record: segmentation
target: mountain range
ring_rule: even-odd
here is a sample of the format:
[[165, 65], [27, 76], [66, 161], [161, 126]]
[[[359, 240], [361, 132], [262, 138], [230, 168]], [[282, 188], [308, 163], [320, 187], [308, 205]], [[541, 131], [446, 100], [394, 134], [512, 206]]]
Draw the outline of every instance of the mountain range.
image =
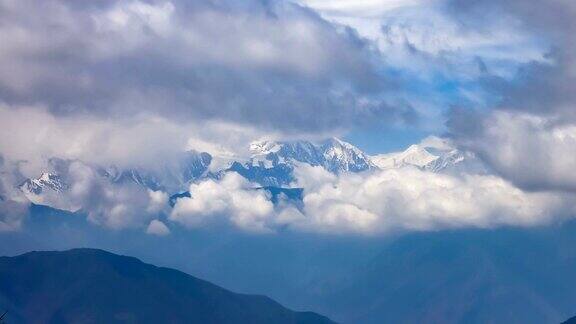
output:
[[[334, 174], [357, 173], [411, 167], [430, 172], [486, 172], [484, 166], [470, 153], [461, 151], [455, 148], [446, 140], [436, 138], [420, 144], [413, 145], [404, 151], [371, 156], [351, 144], [335, 138], [318, 143], [306, 141], [258, 141], [250, 144], [250, 157], [244, 158], [226, 159], [226, 163], [217, 169], [213, 161], [220, 158], [209, 153], [192, 151], [184, 152], [176, 161], [167, 161], [163, 167], [154, 169], [138, 168], [121, 169], [115, 166], [96, 166], [84, 161], [75, 161], [82, 163], [111, 184], [134, 184], [153, 191], [163, 191], [174, 197], [187, 191], [191, 183], [207, 179], [218, 179], [230, 172], [236, 172], [258, 187], [277, 188], [293, 188], [296, 179], [293, 171], [300, 166], [305, 165], [322, 168]], [[81, 208], [57, 198], [71, 188], [69, 166], [74, 161], [51, 158], [49, 162], [49, 168], [37, 178], [26, 179], [17, 187], [33, 203], [71, 211]]]
[[0, 307], [8, 312], [6, 320], [12, 323], [209, 323], [237, 323], [322, 324], [335, 323], [325, 317], [311, 312], [293, 312], [265, 296], [237, 294], [179, 271], [146, 264], [135, 258], [117, 255], [100, 250], [88, 249], [76, 249], [62, 252], [33, 252], [14, 257], [0, 257]]

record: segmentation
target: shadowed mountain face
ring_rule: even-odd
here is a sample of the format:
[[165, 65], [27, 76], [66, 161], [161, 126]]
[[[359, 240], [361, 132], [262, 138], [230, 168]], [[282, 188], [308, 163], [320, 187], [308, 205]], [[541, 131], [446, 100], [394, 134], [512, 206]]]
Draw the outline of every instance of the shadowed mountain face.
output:
[[175, 270], [156, 267], [142, 262], [135, 258], [120, 256], [99, 250], [85, 249], [77, 249], [64, 252], [32, 252], [20, 256], [0, 258], [0, 306], [8, 311], [10, 323], [302, 323], [334, 323], [326, 318], [310, 312], [294, 312], [263, 296], [236, 294], [204, 281]]
[[415, 234], [401, 238], [389, 245], [360, 271], [348, 279], [341, 290], [330, 297], [328, 301], [334, 309], [348, 308], [355, 310], [343, 316], [330, 314], [345, 323], [553, 323], [560, 323], [576, 310], [576, 281], [574, 277], [576, 266], [575, 238], [573, 224], [563, 227], [538, 230], [505, 229], [488, 231], [477, 230]]

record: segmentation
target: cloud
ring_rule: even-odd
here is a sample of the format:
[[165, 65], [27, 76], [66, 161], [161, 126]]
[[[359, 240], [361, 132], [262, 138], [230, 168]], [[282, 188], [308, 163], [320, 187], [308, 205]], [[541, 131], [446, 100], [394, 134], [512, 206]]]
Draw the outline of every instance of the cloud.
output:
[[576, 6], [573, 1], [558, 0], [548, 1], [469, 1], [451, 0], [449, 4], [453, 16], [465, 22], [469, 30], [481, 30], [487, 24], [486, 20], [500, 20], [506, 17], [513, 17], [525, 31], [546, 41], [549, 48], [545, 61], [535, 61], [524, 65], [515, 77], [508, 79], [492, 76], [485, 79], [482, 85], [495, 98], [492, 110], [481, 112], [466, 112], [461, 109], [454, 109], [450, 114], [449, 130], [457, 143], [477, 153], [499, 174], [526, 190], [556, 190], [574, 192], [576, 184], [573, 172], [575, 164], [574, 159], [576, 119], [576, 110], [574, 105], [576, 101], [576, 48], [573, 41], [573, 35], [576, 30]]
[[460, 145], [476, 152], [491, 165], [494, 170], [521, 187], [532, 191], [547, 190], [576, 191], [576, 160], [574, 154], [576, 150], [576, 124], [568, 124], [528, 113], [497, 111], [482, 119], [474, 117], [476, 125], [476, 132], [472, 133], [463, 121], [456, 125], [454, 130], [456, 134]]
[[117, 230], [126, 228], [142, 226], [146, 219], [151, 217], [151, 215], [143, 212], [152, 204], [148, 190], [131, 183], [127, 184], [112, 184], [106, 179], [97, 174], [94, 169], [87, 166], [80, 162], [71, 162], [69, 170], [71, 186], [70, 191], [66, 196], [76, 201], [86, 212], [88, 216], [88, 220], [96, 224]]
[[430, 1], [416, 0], [368, 0], [360, 1], [338, 0], [301, 0], [300, 2], [332, 17], [352, 17], [373, 18], [377, 18], [391, 11], [401, 8], [420, 6], [424, 5]]
[[335, 27], [311, 11], [286, 1], [248, 1], [241, 5], [231, 1], [221, 1], [217, 5], [209, 1], [100, 1], [96, 4], [49, 0], [39, 5], [32, 1], [8, 1], [1, 5], [0, 37], [5, 40], [0, 55], [0, 97], [9, 105], [44, 105], [55, 116], [78, 115], [125, 119], [145, 114], [178, 122], [205, 121], [210, 120], [236, 123], [285, 132], [323, 132], [351, 127], [354, 123], [371, 121], [363, 116], [367, 111], [402, 120], [402, 109], [398, 113], [393, 106], [383, 105], [379, 93], [388, 87], [388, 79], [380, 72], [378, 56], [351, 30]]
[[[472, 19], [453, 9], [453, 0], [363, 1], [329, 0], [303, 0], [298, 1], [316, 10], [328, 20], [354, 29], [382, 54], [386, 61], [382, 68], [395, 76], [394, 81], [399, 85], [393, 95], [387, 94], [388, 99], [410, 105], [418, 119], [418, 127], [434, 133], [445, 132], [445, 115], [449, 108], [455, 106], [490, 107], [501, 97], [486, 86], [492, 80], [497, 79], [506, 82], [519, 76], [527, 65], [537, 63], [543, 66], [551, 63], [547, 56], [552, 46], [545, 35], [534, 33], [523, 24], [522, 19], [504, 10], [494, 11], [486, 18], [481, 9]], [[477, 25], [470, 20], [478, 21]]]
[[120, 183], [114, 183], [100, 174], [98, 169], [77, 160], [60, 160], [58, 167], [58, 176], [63, 185], [63, 189], [56, 191], [48, 187], [44, 187], [39, 195], [27, 196], [35, 203], [79, 213], [76, 215], [85, 215], [91, 223], [115, 230], [120, 230], [130, 228], [144, 228], [147, 223], [165, 209], [168, 198], [166, 194], [161, 192], [153, 192], [132, 182]]
[[66, 159], [80, 159], [94, 164], [128, 166], [140, 165], [149, 166], [156, 163], [159, 155], [169, 158], [184, 150], [188, 140], [187, 131], [181, 126], [162, 118], [148, 117], [135, 118], [131, 120], [109, 120], [105, 118], [87, 118], [83, 116], [54, 116], [43, 106], [27, 106], [17, 107], [0, 104], [0, 118], [2, 125], [0, 129], [0, 150], [7, 160], [15, 161], [22, 160], [28, 161], [29, 176], [35, 176], [46, 169], [44, 163], [50, 158], [55, 157]]
[[[376, 172], [371, 174], [344, 175], [327, 182], [320, 182], [310, 190], [306, 190], [304, 199], [306, 222], [295, 226], [323, 232], [353, 232], [375, 234], [393, 231], [416, 231], [452, 228], [475, 227], [487, 228], [505, 225], [527, 226], [545, 223], [556, 217], [569, 215], [574, 208], [570, 202], [571, 196], [558, 195], [553, 193], [529, 193], [523, 191], [501, 178], [495, 176], [466, 174], [458, 176], [428, 172], [413, 168], [403, 168]], [[302, 169], [304, 173], [299, 177], [308, 178], [306, 173], [319, 171]]]
[[262, 190], [255, 190], [256, 186], [235, 173], [228, 173], [220, 181], [209, 179], [190, 186], [191, 198], [185, 198], [179, 199], [170, 215], [169, 219], [189, 227], [199, 227], [224, 221], [245, 230], [256, 232], [270, 232], [271, 228], [268, 223], [273, 220], [274, 212], [273, 204]]
[[36, 177], [45, 170], [48, 159], [55, 157], [104, 166], [163, 168], [165, 160], [173, 160], [185, 149], [206, 150], [222, 159], [214, 159], [213, 167], [224, 165], [228, 158], [246, 157], [248, 143], [261, 138], [318, 138], [341, 134], [354, 127], [370, 124], [414, 123], [418, 120], [416, 111], [408, 104], [397, 105], [384, 99], [382, 93], [394, 88], [385, 71], [381, 70], [382, 58], [351, 29], [329, 23], [313, 11], [287, 1], [246, 1], [240, 4], [235, 1], [175, 1], [152, 0], [99, 1], [95, 3], [54, 0], [43, 1], [40, 6], [32, 1], [4, 1], [0, 5], [0, 38], [5, 40], [0, 51], [0, 151], [8, 161], [28, 161], [19, 167], [24, 177]]
[[252, 186], [237, 175], [229, 174], [221, 181], [209, 180], [191, 186], [192, 198], [179, 200], [170, 216], [170, 220], [191, 227], [201, 227], [216, 223], [227, 224], [242, 230], [257, 232], [275, 232], [287, 230], [329, 234], [362, 235], [385, 235], [394, 232], [425, 231], [468, 227], [490, 228], [501, 226], [535, 226], [571, 216], [575, 209], [573, 201], [575, 195], [555, 192], [526, 192], [500, 177], [491, 175], [462, 174], [458, 175], [439, 174], [414, 168], [406, 168], [356, 174], [334, 175], [319, 167], [301, 166], [297, 169], [298, 185], [305, 186], [302, 209], [289, 204], [274, 207], [262, 192], [254, 190]]
[[152, 220], [149, 224], [146, 230], [146, 233], [153, 235], [161, 236], [165, 236], [170, 234], [170, 230], [169, 229], [162, 221], [156, 220]]
[[572, 105], [576, 99], [573, 83], [575, 76], [576, 59], [573, 33], [576, 29], [576, 24], [573, 19], [576, 15], [576, 5], [571, 1], [560, 0], [546, 1], [542, 0], [530, 1], [499, 1], [487, 0], [471, 2], [456, 0], [451, 0], [450, 5], [454, 16], [462, 20], [466, 20], [468, 29], [475, 30], [482, 28], [486, 23], [487, 12], [492, 20], [499, 20], [505, 17], [512, 17], [520, 26], [525, 31], [545, 41], [548, 45], [545, 61], [534, 61], [524, 67], [519, 75], [510, 82], [504, 80], [490, 79], [486, 80], [486, 86], [503, 98], [500, 104], [502, 109], [519, 110], [536, 114], [551, 115], [560, 113], [574, 121], [576, 116]]
[[[251, 127], [217, 121], [181, 123], [163, 117], [144, 115], [127, 119], [111, 119], [103, 117], [92, 117], [81, 115], [55, 116], [44, 106], [12, 106], [0, 103], [0, 149], [7, 163], [27, 161], [19, 165], [19, 170], [25, 178], [36, 177], [49, 169], [48, 160], [54, 157], [67, 160], [77, 160], [103, 167], [114, 165], [120, 168], [134, 168], [141, 167], [154, 170], [163, 169], [167, 162], [178, 160], [184, 150], [208, 151], [217, 156], [242, 157], [248, 154], [248, 143], [263, 136], [262, 132]], [[268, 136], [275, 136], [271, 131]]]
[[169, 201], [169, 197], [167, 193], [160, 191], [156, 191], [148, 190], [149, 195], [150, 199], [150, 202], [146, 210], [147, 212], [152, 213], [159, 213], [166, 209], [168, 206]]
[[20, 180], [21, 178], [17, 173], [14, 165], [7, 161], [0, 153], [0, 233], [19, 230], [28, 214], [29, 201], [12, 185], [14, 182]]
[[[103, 176], [102, 169], [97, 166], [76, 160], [50, 159], [42, 172], [49, 172], [57, 177], [53, 179], [45, 179], [50, 183], [55, 183], [55, 185], [42, 185], [39, 192], [31, 188], [21, 189], [27, 177], [21, 172], [28, 167], [28, 163], [21, 162], [5, 161], [0, 165], [0, 224], [0, 228], [14, 230], [19, 229], [28, 212], [28, 206], [32, 203], [72, 212], [78, 215], [86, 215], [89, 222], [114, 230], [120, 230], [130, 228], [141, 228], [145, 229], [150, 219], [166, 213], [169, 208], [167, 192], [153, 191], [131, 182], [113, 182], [110, 178]], [[32, 178], [37, 179], [38, 173]]]

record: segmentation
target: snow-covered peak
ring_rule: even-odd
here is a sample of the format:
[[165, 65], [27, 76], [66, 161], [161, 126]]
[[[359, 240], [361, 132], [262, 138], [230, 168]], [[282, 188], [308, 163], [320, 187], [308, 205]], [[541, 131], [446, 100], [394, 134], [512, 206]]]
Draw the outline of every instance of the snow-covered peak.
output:
[[337, 173], [346, 172], [358, 172], [372, 169], [376, 167], [372, 162], [369, 156], [353, 145], [336, 138], [332, 138], [322, 145], [323, 155], [328, 163], [325, 163], [325, 167], [330, 171]]
[[249, 149], [251, 154], [254, 155], [266, 155], [270, 153], [274, 153], [280, 150], [281, 146], [282, 145], [277, 142], [271, 141], [262, 140], [264, 141], [255, 141], [251, 143], [250, 144]]
[[418, 144], [412, 145], [404, 151], [395, 153], [384, 154], [372, 156], [372, 162], [381, 169], [389, 169], [407, 167], [415, 167], [434, 172], [439, 172], [453, 168], [468, 159], [473, 159], [473, 156], [465, 154], [454, 147], [449, 140], [436, 137], [429, 137]]
[[57, 192], [62, 192], [68, 189], [69, 185], [63, 181], [61, 177], [57, 175], [45, 172], [38, 178], [34, 179], [28, 179], [20, 186], [21, 190], [25, 190], [31, 192], [40, 193], [44, 190], [48, 189]]
[[360, 156], [365, 155], [365, 153], [355, 146], [347, 142], [341, 140], [337, 138], [334, 137], [324, 142], [323, 145], [327, 150], [330, 150], [334, 152], [338, 152], [342, 154], [348, 154], [352, 153]]
[[436, 155], [432, 153], [426, 148], [420, 145], [411, 145], [407, 150], [399, 154], [395, 159], [401, 163], [419, 166], [419, 167], [423, 167], [428, 164], [437, 159], [438, 159], [439, 155]]
[[28, 200], [35, 204], [49, 206], [55, 208], [73, 212], [81, 208], [68, 199], [66, 193], [71, 186], [63, 180], [63, 178], [58, 175], [49, 173], [42, 173], [40, 177], [35, 179], [29, 179], [22, 183], [19, 187], [20, 190]]
[[377, 155], [372, 157], [372, 162], [381, 169], [399, 168], [409, 166], [415, 166], [420, 168], [424, 168], [428, 164], [438, 159], [438, 156], [433, 154], [420, 145], [411, 145], [409, 148], [402, 152]]
[[336, 138], [332, 138], [318, 144], [303, 140], [278, 142], [270, 141], [251, 142], [250, 149], [252, 153], [251, 165], [269, 168], [279, 164], [293, 165], [296, 162], [308, 164], [314, 166], [322, 166], [327, 170], [335, 173], [348, 172], [358, 172], [367, 170], [375, 167], [368, 156], [359, 149], [351, 144]]

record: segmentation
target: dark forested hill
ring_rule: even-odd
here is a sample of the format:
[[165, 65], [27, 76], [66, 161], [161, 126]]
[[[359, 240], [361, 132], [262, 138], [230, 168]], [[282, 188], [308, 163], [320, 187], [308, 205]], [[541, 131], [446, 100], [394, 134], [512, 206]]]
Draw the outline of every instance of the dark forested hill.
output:
[[33, 252], [14, 257], [0, 257], [0, 308], [8, 310], [8, 323], [333, 323], [328, 319], [315, 313], [290, 311], [267, 297], [237, 294], [178, 271], [146, 264], [134, 258], [116, 255], [101, 250], [85, 249], [76, 249], [63, 252]]

